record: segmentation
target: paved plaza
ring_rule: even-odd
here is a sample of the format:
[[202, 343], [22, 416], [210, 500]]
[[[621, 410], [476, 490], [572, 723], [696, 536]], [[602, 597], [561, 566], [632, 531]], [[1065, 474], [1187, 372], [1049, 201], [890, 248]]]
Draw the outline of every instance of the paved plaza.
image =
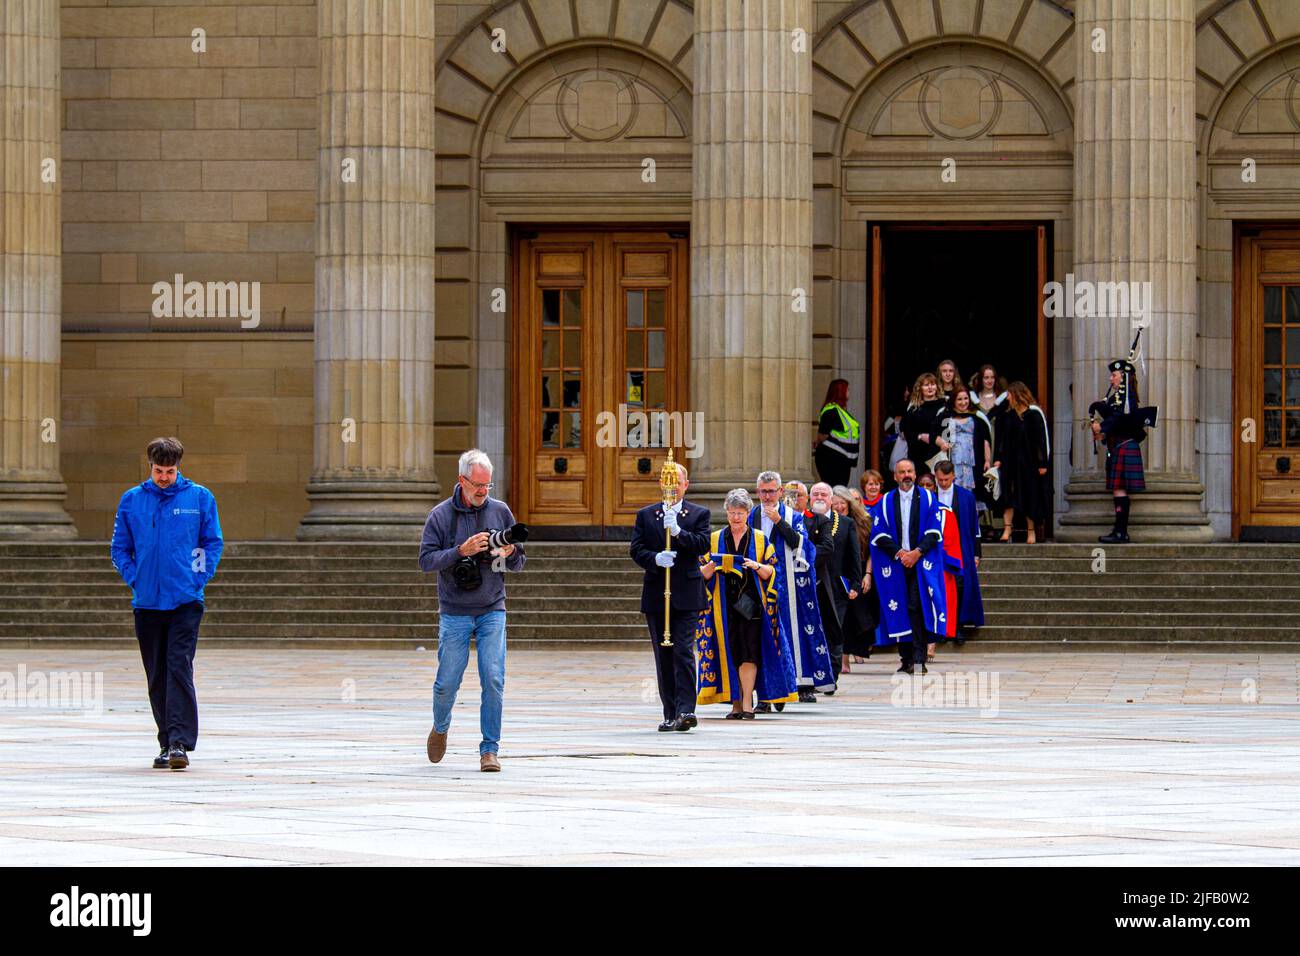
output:
[[1296, 656], [949, 652], [930, 671], [948, 683], [931, 682], [906, 695], [888, 654], [856, 667], [838, 695], [751, 722], [723, 721], [724, 708], [704, 708], [700, 728], [687, 734], [655, 732], [659, 714], [650, 652], [519, 651], [509, 654], [501, 774], [477, 772], [477, 681], [470, 663], [442, 765], [424, 757], [436, 656], [430, 651], [200, 650], [196, 666], [201, 718], [199, 747], [187, 772], [153, 771], [154, 736], [139, 658], [128, 650], [0, 650], [0, 680], [57, 672], [102, 673], [102, 714], [31, 705], [0, 707], [0, 861], [16, 865], [476, 864], [807, 864], [1250, 865], [1300, 862], [1300, 713]]

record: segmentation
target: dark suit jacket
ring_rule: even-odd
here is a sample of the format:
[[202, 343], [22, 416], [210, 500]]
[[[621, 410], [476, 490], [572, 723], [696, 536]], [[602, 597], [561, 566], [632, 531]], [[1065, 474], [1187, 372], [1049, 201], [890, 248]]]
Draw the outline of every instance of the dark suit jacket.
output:
[[[679, 516], [680, 533], [672, 538], [671, 550], [676, 552], [675, 563], [671, 570], [671, 605], [674, 611], [701, 611], [707, 604], [705, 584], [700, 569], [699, 557], [707, 553], [710, 546], [710, 509], [685, 501]], [[645, 571], [641, 604], [642, 613], [663, 614], [664, 569], [655, 564], [655, 555], [664, 549], [665, 537], [662, 502], [639, 509], [629, 550], [632, 559]]]
[[848, 578], [852, 589], [860, 590], [863, 573], [855, 526], [850, 517], [840, 517], [837, 534], [831, 533], [835, 523], [831, 514], [813, 518], [812, 539], [817, 552], [816, 575], [819, 589], [825, 592], [833, 602], [838, 620], [842, 623], [848, 604], [848, 596], [840, 577]]

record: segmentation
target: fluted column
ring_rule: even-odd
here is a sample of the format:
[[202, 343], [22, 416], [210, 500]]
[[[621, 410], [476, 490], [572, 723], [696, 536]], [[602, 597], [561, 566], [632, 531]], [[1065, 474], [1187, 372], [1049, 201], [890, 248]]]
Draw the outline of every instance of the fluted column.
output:
[[[1135, 500], [1130, 531], [1136, 541], [1211, 540], [1211, 531], [1204, 510], [1194, 442], [1195, 422], [1196, 252], [1197, 218], [1195, 167], [1195, 5], [1193, 0], [1078, 0], [1074, 35], [1076, 70], [1074, 241], [1076, 281], [1150, 283], [1153, 301], [1141, 344], [1146, 369], [1139, 368], [1139, 390], [1143, 403], [1160, 406], [1160, 423], [1143, 445], [1148, 491]], [[1075, 420], [1082, 420], [1089, 404], [1105, 395], [1108, 361], [1126, 356], [1136, 328], [1134, 317], [1074, 317], [1073, 395]], [[1075, 441], [1075, 473], [1066, 490], [1069, 512], [1061, 518], [1060, 536], [1066, 540], [1092, 540], [1111, 525], [1113, 509], [1104, 485], [1104, 447], [1097, 457], [1085, 435]], [[1104, 30], [1105, 51], [1094, 50], [1096, 29]]]
[[812, 186], [811, 101], [811, 37], [797, 49], [796, 28], [812, 34], [811, 0], [697, 0], [694, 9], [695, 84], [691, 245], [691, 381], [693, 410], [704, 412], [704, 445], [691, 479], [697, 491], [708, 496], [736, 486], [752, 487], [757, 471], [769, 467], [790, 476], [811, 474], [810, 431]]
[[5, 0], [0, 6], [0, 201], [0, 539], [75, 539], [76, 529], [63, 506], [67, 491], [59, 472], [61, 301], [60, 178], [60, 33], [58, 0]]
[[[433, 0], [318, 0], [320, 67], [316, 269], [314, 470], [308, 489], [311, 506], [298, 531], [301, 540], [416, 538], [439, 491], [433, 468], [434, 269], [434, 70], [436, 61]], [[344, 172], [354, 160], [355, 182]]]

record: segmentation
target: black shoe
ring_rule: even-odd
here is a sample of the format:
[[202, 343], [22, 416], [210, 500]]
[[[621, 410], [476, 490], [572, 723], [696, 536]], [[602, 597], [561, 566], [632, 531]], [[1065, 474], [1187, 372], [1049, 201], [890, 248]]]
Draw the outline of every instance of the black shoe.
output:
[[[770, 713], [772, 709], [772, 705], [767, 702], [759, 702], [755, 707], [755, 712], [760, 713]], [[779, 708], [784, 705], [777, 705]]]
[[733, 720], [738, 720], [743, 719], [743, 712], [730, 712], [726, 714], [724, 719]]
[[658, 731], [661, 732], [675, 731], [677, 722], [675, 719], [667, 719], [658, 725]]
[[824, 691], [825, 696], [832, 696], [835, 694], [835, 690], [831, 690], [827, 691]]
[[802, 703], [815, 703], [817, 700], [815, 693], [811, 690], [804, 689], [800, 689], [798, 693], [798, 700]]
[[163, 747], [160, 751], [159, 755], [154, 758], [152, 766], [155, 769], [167, 769], [169, 766], [169, 751], [167, 747]]
[[1122, 534], [1113, 531], [1106, 535], [1099, 537], [1099, 542], [1105, 544], [1130, 543], [1129, 537], [1126, 533]]
[[695, 713], [681, 714], [677, 719], [674, 729], [681, 732], [685, 732], [699, 725]]
[[742, 711], [739, 715], [742, 719], [749, 720], [755, 719], [755, 712], [751, 711]]
[[775, 706], [775, 710], [779, 713], [783, 711], [785, 707], [785, 703], [777, 703], [773, 706]]
[[185, 749], [183, 745], [177, 743], [171, 745], [168, 751], [168, 766], [173, 770], [182, 770], [187, 768], [189, 764], [189, 760]]
[[914, 672], [914, 668], [912, 664], [908, 663], [904, 663], [897, 669], [896, 673], [906, 673], [910, 674]]
[[925, 663], [921, 663], [921, 670], [922, 674], [928, 674], [928, 669]]

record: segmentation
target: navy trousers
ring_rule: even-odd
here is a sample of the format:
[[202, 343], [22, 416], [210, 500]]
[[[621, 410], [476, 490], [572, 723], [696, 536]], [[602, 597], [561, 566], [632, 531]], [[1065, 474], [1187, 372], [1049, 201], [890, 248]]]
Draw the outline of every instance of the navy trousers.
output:
[[193, 680], [193, 665], [200, 622], [205, 606], [196, 600], [170, 610], [135, 609], [135, 627], [146, 674], [151, 707], [157, 728], [160, 748], [180, 743], [188, 752], [196, 749], [198, 726], [197, 700]]
[[662, 611], [647, 612], [646, 617], [655, 657], [658, 686], [665, 720], [671, 720], [683, 714], [695, 712], [697, 696], [695, 650], [695, 630], [699, 615], [699, 611], [681, 611], [674, 608], [670, 617], [670, 636], [674, 646], [670, 648], [661, 647], [663, 627]]

